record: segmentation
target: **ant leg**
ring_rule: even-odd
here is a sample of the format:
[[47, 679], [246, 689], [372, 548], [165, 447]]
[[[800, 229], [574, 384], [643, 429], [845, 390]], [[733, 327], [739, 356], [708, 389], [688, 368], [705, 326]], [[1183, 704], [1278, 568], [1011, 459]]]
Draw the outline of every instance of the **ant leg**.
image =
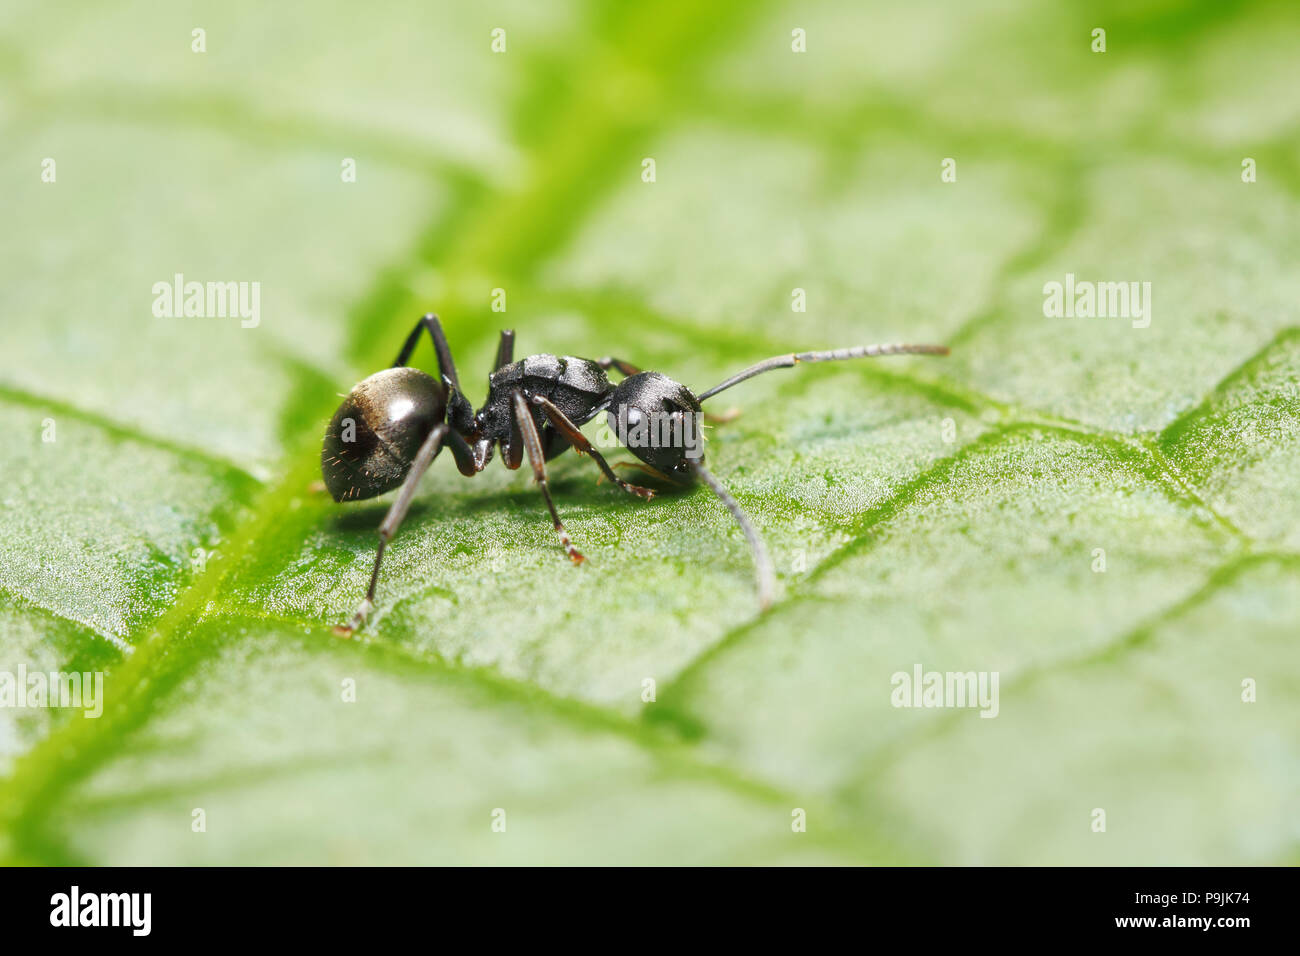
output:
[[544, 459], [548, 462], [571, 447], [571, 444], [562, 432], [556, 428], [548, 421], [544, 421], [539, 430], [539, 434], [542, 444]]
[[[483, 469], [477, 461], [473, 449], [463, 437], [450, 428], [445, 438], [446, 444], [450, 449], [458, 469], [463, 476], [472, 477]], [[486, 461], [482, 464], [486, 465]]]
[[525, 439], [521, 430], [520, 418], [516, 415], [511, 415], [510, 422], [510, 433], [508, 437], [499, 443], [502, 457], [503, 464], [510, 470], [517, 470], [521, 465], [523, 460]]
[[370, 581], [365, 597], [347, 624], [335, 626], [334, 632], [341, 636], [350, 636], [364, 625], [369, 613], [373, 610], [380, 568], [386, 545], [400, 526], [409, 508], [417, 489], [419, 481], [440, 450], [443, 439], [450, 431], [449, 426], [442, 422], [432, 430], [421, 446], [401, 486], [398, 497], [391, 506], [378, 530], [380, 539]]
[[436, 353], [440, 373], [443, 379], [448, 382], [459, 392], [460, 387], [456, 370], [449, 346], [437, 315], [429, 312], [421, 318], [407, 338], [394, 363], [394, 367], [405, 366], [418, 343], [420, 332], [426, 329], [432, 340]]
[[501, 330], [498, 351], [493, 371], [498, 371], [507, 365], [511, 364], [513, 360], [514, 330]]
[[596, 450], [573, 422], [556, 406], [543, 396], [533, 396], [531, 400], [534, 404], [544, 409], [550, 422], [563, 434], [578, 453], [588, 455], [595, 461], [607, 478], [629, 493], [650, 500], [655, 496], [653, 490], [631, 484], [618, 477], [610, 467], [603, 456]]
[[639, 374], [640, 369], [633, 365], [624, 361], [608, 356], [595, 360], [602, 370], [607, 371], [612, 367], [616, 369], [625, 377]]
[[672, 477], [645, 463], [638, 460], [616, 462], [612, 467], [619, 469], [627, 469], [636, 470], [648, 475], [668, 485], [682, 485], [681, 479]]
[[540, 489], [553, 519], [554, 527], [566, 552], [575, 564], [583, 562], [585, 558], [574, 546], [559, 517], [549, 491], [546, 468], [539, 434], [531, 412], [522, 393], [516, 389], [512, 395], [516, 419], [522, 432], [523, 443], [533, 470], [534, 478]]

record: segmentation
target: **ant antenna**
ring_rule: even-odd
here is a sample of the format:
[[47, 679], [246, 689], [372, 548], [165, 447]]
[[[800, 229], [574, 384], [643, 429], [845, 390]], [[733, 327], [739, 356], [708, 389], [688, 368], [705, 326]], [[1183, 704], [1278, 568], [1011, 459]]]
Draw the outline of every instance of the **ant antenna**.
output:
[[727, 508], [740, 526], [750, 546], [756, 570], [760, 610], [766, 610], [771, 604], [775, 590], [775, 578], [772, 564], [764, 542], [748, 517], [723, 484], [697, 461], [688, 459], [688, 466], [698, 478], [706, 484]]
[[901, 354], [923, 354], [946, 355], [950, 353], [947, 346], [906, 344], [878, 344], [830, 350], [793, 353], [777, 356], [755, 364], [697, 396], [701, 402], [738, 383], [773, 369], [792, 367], [799, 363], [809, 363]]

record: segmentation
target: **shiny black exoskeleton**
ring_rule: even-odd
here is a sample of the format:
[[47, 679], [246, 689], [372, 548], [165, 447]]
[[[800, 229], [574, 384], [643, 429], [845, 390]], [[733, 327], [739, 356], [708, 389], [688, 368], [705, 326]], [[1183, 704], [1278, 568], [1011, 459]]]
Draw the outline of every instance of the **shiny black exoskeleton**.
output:
[[[513, 332], [503, 330], [485, 404], [476, 412], [463, 394], [439, 318], [429, 313], [415, 325], [392, 367], [366, 378], [347, 395], [327, 427], [321, 459], [324, 483], [336, 501], [367, 499], [400, 487], [400, 492], [380, 526], [378, 551], [366, 596], [349, 623], [336, 629], [348, 635], [363, 624], [373, 605], [384, 550], [408, 511], [419, 480], [443, 447], [449, 448], [461, 473], [469, 477], [483, 470], [499, 448], [506, 467], [517, 470], [526, 454], [564, 549], [576, 564], [584, 560], [565, 530], [550, 495], [545, 463], [572, 446], [593, 459], [606, 477], [624, 491], [649, 500], [655, 492], [620, 479], [579, 429], [603, 411], [616, 440], [640, 459], [642, 469], [670, 482], [703, 481], [722, 501], [740, 525], [753, 552], [758, 571], [760, 604], [766, 608], [774, 591], [774, 575], [766, 550], [755, 528], [722, 484], [703, 467], [702, 402], [728, 387], [764, 372], [801, 363], [907, 353], [946, 354], [945, 347], [922, 345], [877, 345], [818, 352], [789, 353], [755, 364], [699, 395], [658, 372], [644, 372], [612, 356], [596, 360], [544, 354], [513, 360]], [[423, 330], [429, 333], [437, 355], [440, 379], [406, 366]], [[625, 376], [616, 387], [608, 378], [610, 368]]]
[[322, 470], [326, 486], [337, 502], [374, 497], [401, 485], [427, 436], [446, 419], [448, 389], [426, 373], [410, 367], [395, 367], [376, 373], [355, 386], [329, 423], [322, 451]]

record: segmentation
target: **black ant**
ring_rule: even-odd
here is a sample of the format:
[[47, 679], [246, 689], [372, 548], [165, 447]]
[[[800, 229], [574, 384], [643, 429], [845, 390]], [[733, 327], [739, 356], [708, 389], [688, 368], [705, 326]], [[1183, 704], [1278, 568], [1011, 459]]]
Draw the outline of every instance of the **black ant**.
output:
[[[702, 402], [740, 382], [773, 369], [808, 363], [897, 354], [948, 354], [946, 346], [890, 344], [785, 354], [757, 363], [698, 395], [658, 372], [645, 372], [612, 356], [596, 360], [541, 354], [513, 361], [513, 331], [502, 331], [486, 403], [476, 413], [462, 392], [452, 356], [438, 317], [431, 313], [421, 318], [406, 340], [392, 367], [365, 378], [348, 394], [328, 425], [322, 452], [323, 481], [336, 502], [372, 498], [400, 486], [400, 492], [380, 525], [378, 551], [366, 596], [349, 622], [334, 630], [347, 636], [362, 626], [373, 608], [383, 551], [403, 521], [423, 475], [443, 447], [449, 447], [461, 473], [470, 477], [485, 469], [498, 445], [507, 468], [518, 469], [526, 453], [561, 543], [574, 564], [584, 560], [565, 530], [548, 490], [546, 462], [571, 447], [591, 457], [607, 478], [621, 489], [649, 501], [655, 491], [622, 481], [579, 429], [604, 410], [619, 441], [639, 459], [642, 470], [673, 482], [703, 481], [730, 511], [748, 540], [756, 566], [760, 607], [768, 607], [776, 585], [770, 558], [753, 524], [721, 482], [703, 467], [700, 425]], [[406, 364], [425, 329], [433, 342], [442, 381]], [[611, 367], [625, 377], [616, 387], [606, 376]]]

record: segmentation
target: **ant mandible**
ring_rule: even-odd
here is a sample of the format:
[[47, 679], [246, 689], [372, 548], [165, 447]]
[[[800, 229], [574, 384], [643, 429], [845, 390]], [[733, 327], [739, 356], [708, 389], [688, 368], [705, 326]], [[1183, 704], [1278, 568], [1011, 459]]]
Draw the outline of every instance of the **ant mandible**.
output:
[[[378, 550], [366, 595], [349, 622], [334, 629], [345, 637], [360, 628], [373, 608], [384, 549], [401, 525], [415, 494], [418, 482], [443, 447], [449, 448], [462, 475], [473, 476], [485, 469], [498, 445], [506, 468], [518, 469], [526, 455], [562, 545], [574, 564], [584, 560], [564, 528], [548, 488], [546, 462], [571, 447], [591, 457], [606, 477], [622, 490], [649, 501], [655, 492], [621, 480], [579, 429], [604, 410], [617, 437], [652, 475], [675, 482], [703, 481], [723, 503], [743, 530], [755, 561], [760, 607], [768, 607], [775, 589], [774, 572], [765, 547], [751, 521], [720, 481], [703, 467], [699, 425], [703, 402], [736, 384], [767, 371], [807, 363], [898, 354], [948, 354], [945, 346], [888, 344], [785, 354], [754, 364], [698, 395], [666, 376], [611, 357], [594, 360], [544, 354], [513, 360], [513, 331], [502, 331], [486, 402], [476, 413], [463, 394], [449, 347], [437, 315], [423, 315], [406, 340], [392, 367], [369, 376], [351, 390], [328, 425], [321, 458], [324, 482], [336, 502], [367, 499], [401, 487], [379, 528]], [[406, 365], [424, 329], [431, 336], [442, 380]], [[611, 368], [625, 377], [616, 387], [606, 376]]]

